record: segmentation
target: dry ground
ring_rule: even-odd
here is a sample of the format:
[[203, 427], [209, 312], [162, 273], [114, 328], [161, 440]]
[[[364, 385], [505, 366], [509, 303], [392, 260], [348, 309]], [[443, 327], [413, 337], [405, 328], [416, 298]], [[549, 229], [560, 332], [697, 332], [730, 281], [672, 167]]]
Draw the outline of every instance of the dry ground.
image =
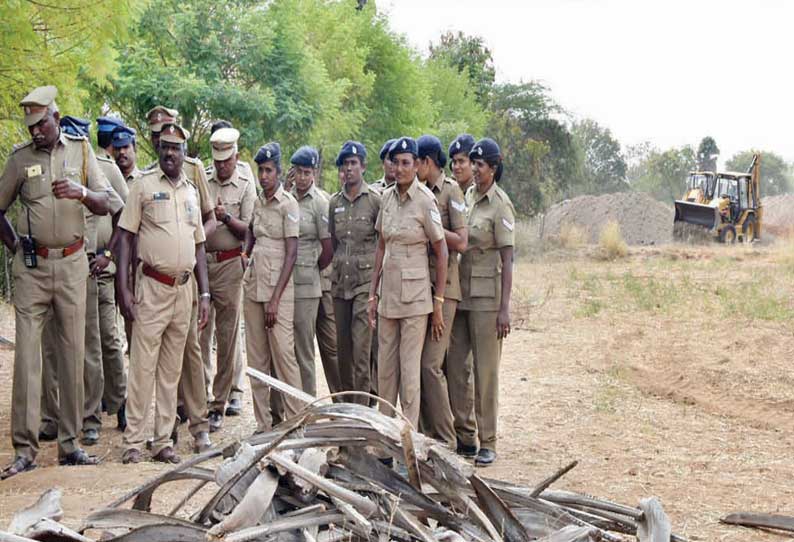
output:
[[[767, 247], [670, 246], [632, 249], [628, 257], [610, 263], [597, 259], [592, 248], [547, 253], [518, 263], [514, 300], [514, 332], [506, 341], [502, 363], [499, 462], [485, 472], [486, 476], [531, 484], [573, 459], [581, 464], [555, 486], [635, 505], [643, 496], [659, 495], [677, 531], [693, 540], [744, 541], [784, 540], [785, 536], [720, 525], [717, 518], [726, 513], [741, 510], [794, 515], [794, 434], [794, 378], [792, 370], [794, 298], [794, 248], [784, 243]], [[162, 467], [147, 462], [133, 468], [120, 465], [120, 436], [109, 419], [102, 443], [92, 450], [105, 458], [99, 468], [57, 468], [54, 444], [44, 444], [37, 471], [0, 483], [0, 528], [7, 524], [14, 510], [33, 501], [44, 489], [56, 485], [63, 489], [67, 524], [76, 525], [81, 517], [161, 471]], [[0, 350], [0, 428], [0, 464], [12, 460], [9, 427], [12, 351]], [[249, 404], [244, 417], [227, 419], [227, 427], [216, 442], [250, 434], [254, 426]], [[13, 323], [8, 310], [0, 317], [0, 335], [13, 337]], [[179, 452], [189, 454], [185, 428]], [[177, 489], [163, 498], [176, 502]]]

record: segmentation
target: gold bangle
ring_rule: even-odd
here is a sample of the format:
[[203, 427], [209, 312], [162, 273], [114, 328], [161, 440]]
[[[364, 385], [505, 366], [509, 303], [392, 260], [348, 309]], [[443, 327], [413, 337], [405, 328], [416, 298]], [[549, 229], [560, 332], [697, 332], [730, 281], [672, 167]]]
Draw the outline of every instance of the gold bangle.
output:
[[446, 298], [438, 296], [433, 296], [433, 299], [437, 301], [438, 301], [443, 304]]
[[371, 302], [377, 300], [377, 294], [370, 297], [369, 296], [368, 302]]

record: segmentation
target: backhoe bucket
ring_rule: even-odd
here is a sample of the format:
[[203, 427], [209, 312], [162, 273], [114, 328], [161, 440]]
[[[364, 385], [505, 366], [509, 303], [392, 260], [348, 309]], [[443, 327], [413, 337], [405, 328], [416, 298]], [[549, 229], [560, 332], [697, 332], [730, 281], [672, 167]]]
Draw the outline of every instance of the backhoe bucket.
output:
[[719, 223], [720, 218], [718, 210], [712, 206], [695, 203], [679, 200], [675, 200], [675, 222], [682, 222], [701, 226], [709, 230], [714, 229]]

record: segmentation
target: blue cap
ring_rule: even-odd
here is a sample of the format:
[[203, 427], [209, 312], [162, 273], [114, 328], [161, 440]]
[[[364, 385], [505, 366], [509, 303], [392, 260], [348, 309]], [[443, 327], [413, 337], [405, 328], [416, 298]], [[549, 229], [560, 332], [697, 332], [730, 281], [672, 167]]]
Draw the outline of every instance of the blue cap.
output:
[[379, 155], [381, 162], [385, 159], [391, 146], [395, 141], [395, 139], [389, 139], [383, 146], [380, 151]]
[[135, 130], [126, 126], [120, 126], [115, 129], [112, 134], [112, 139], [111, 143], [114, 148], [120, 148], [136, 144]]
[[298, 166], [304, 167], [317, 168], [319, 161], [319, 154], [312, 146], [302, 146], [293, 154], [290, 160], [291, 164]]
[[83, 137], [87, 137], [90, 125], [90, 120], [70, 116], [63, 116], [60, 120], [60, 128], [66, 133], [73, 136]]
[[464, 153], [467, 157], [475, 144], [475, 140], [473, 136], [464, 133], [457, 136], [452, 142], [449, 147], [448, 153], [449, 157], [454, 157], [455, 154]]
[[254, 158], [255, 162], [260, 165], [268, 161], [272, 161], [280, 166], [281, 152], [281, 148], [279, 142], [271, 142], [261, 146]]
[[351, 156], [358, 156], [362, 162], [366, 160], [367, 152], [365, 146], [360, 142], [349, 140], [343, 144], [336, 159], [336, 166], [341, 167], [345, 159]]
[[441, 141], [436, 136], [430, 135], [422, 135], [417, 140], [417, 156], [420, 158], [424, 158], [429, 156], [434, 158], [438, 166], [442, 168], [447, 164], [447, 157], [443, 150]]
[[404, 136], [396, 139], [390, 148], [388, 154], [389, 158], [392, 159], [396, 154], [409, 153], [416, 157], [418, 154], [417, 141], [410, 137]]
[[120, 119], [113, 117], [100, 117], [96, 119], [98, 132], [107, 132], [111, 133], [118, 127], [124, 126], [124, 123]]
[[483, 159], [501, 158], [501, 151], [499, 145], [492, 139], [488, 138], [484, 138], [476, 142], [468, 156], [472, 159], [478, 158]]

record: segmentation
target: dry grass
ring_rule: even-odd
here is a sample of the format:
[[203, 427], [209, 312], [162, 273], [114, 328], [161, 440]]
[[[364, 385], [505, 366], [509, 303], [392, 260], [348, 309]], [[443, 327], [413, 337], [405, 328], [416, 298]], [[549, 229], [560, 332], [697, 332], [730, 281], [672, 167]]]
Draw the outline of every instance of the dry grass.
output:
[[599, 238], [599, 247], [601, 255], [605, 260], [613, 260], [625, 257], [628, 253], [628, 246], [625, 241], [621, 231], [620, 226], [616, 221], [610, 221], [602, 228]]
[[559, 243], [562, 248], [574, 249], [579, 248], [585, 245], [589, 237], [588, 232], [582, 227], [574, 223], [565, 223], [560, 227]]

